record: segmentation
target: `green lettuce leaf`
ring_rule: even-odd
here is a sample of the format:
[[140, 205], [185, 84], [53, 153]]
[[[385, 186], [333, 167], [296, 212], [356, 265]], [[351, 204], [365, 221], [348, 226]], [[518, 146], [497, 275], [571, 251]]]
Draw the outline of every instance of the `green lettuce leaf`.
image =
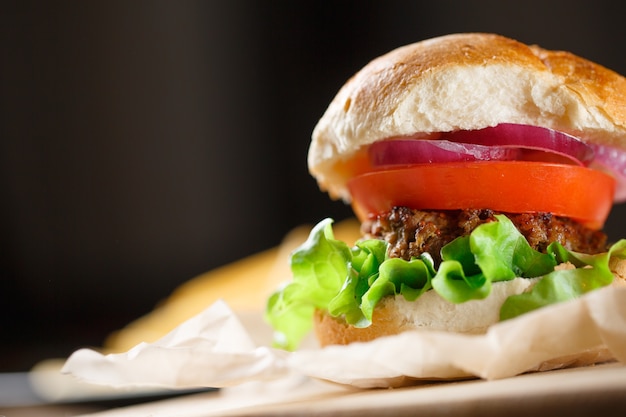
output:
[[311, 330], [313, 314], [316, 308], [326, 309], [330, 300], [337, 295], [346, 281], [352, 274], [350, 263], [352, 256], [349, 247], [343, 242], [334, 239], [331, 219], [325, 219], [316, 225], [312, 230], [307, 241], [294, 252], [291, 257], [291, 269], [293, 277], [293, 281], [280, 290], [271, 295], [268, 300], [265, 317], [275, 331], [276, 345], [291, 350], [295, 349], [300, 340]]
[[380, 267], [386, 258], [386, 252], [387, 246], [385, 242], [380, 240], [364, 240], [366, 241], [357, 242], [352, 251], [351, 271], [339, 293], [329, 301], [328, 307], [328, 311], [332, 316], [337, 317], [343, 316], [347, 322], [356, 327], [360, 328], [369, 326], [371, 323], [371, 315], [368, 316], [361, 308], [361, 300], [364, 295], [370, 288], [370, 282], [376, 279]]
[[556, 264], [555, 257], [550, 254], [544, 254], [533, 249], [509, 219], [503, 215], [495, 215], [498, 221], [483, 224], [477, 228], [468, 236], [460, 237], [443, 247], [441, 253], [443, 261], [432, 282], [433, 288], [444, 298], [454, 303], [460, 303], [475, 299], [483, 299], [491, 293], [491, 282], [511, 280], [517, 277], [534, 277], [541, 276], [552, 271]]
[[[431, 255], [427, 253], [409, 261], [387, 257], [387, 243], [378, 239], [358, 241], [352, 248], [334, 238], [331, 219], [325, 219], [313, 228], [307, 241], [293, 252], [291, 259], [292, 281], [269, 297], [265, 317], [275, 330], [275, 346], [293, 350], [311, 329], [313, 316], [316, 309], [327, 311], [332, 317], [341, 317], [357, 328], [370, 326], [375, 306], [387, 295], [400, 295], [412, 302], [431, 289], [450, 302], [460, 303], [475, 299], [482, 299], [490, 295], [492, 283], [520, 277], [530, 278], [544, 276], [529, 293], [510, 297], [501, 309], [501, 320], [507, 319], [546, 305], [575, 298], [591, 290], [610, 284], [613, 278], [608, 265], [610, 258], [614, 256], [626, 258], [626, 240], [618, 242], [606, 253], [598, 255], [585, 255], [569, 251], [557, 243], [550, 245], [546, 254], [534, 250], [506, 216], [497, 214], [496, 221], [480, 225], [468, 236], [459, 237], [442, 248], [440, 265], [436, 268]], [[565, 262], [572, 264], [576, 268], [567, 270], [555, 270], [555, 265]]]
[[626, 240], [620, 240], [610, 248], [607, 252], [595, 255], [581, 254], [568, 251], [561, 245], [555, 242], [549, 246], [548, 252], [553, 254], [561, 263], [568, 262], [572, 264], [572, 268], [568, 269], [554, 270], [543, 277], [529, 292], [511, 296], [506, 300], [501, 308], [500, 315], [500, 320], [506, 320], [545, 306], [559, 302], [575, 299], [588, 292], [611, 284], [614, 278], [609, 266], [609, 262], [612, 257], [626, 259]]
[[519, 277], [536, 277], [541, 276], [553, 270], [556, 265], [555, 257], [550, 254], [544, 254], [532, 248], [526, 239], [505, 215], [495, 215], [498, 221], [483, 224], [474, 230], [470, 236], [470, 242], [471, 252], [475, 255], [476, 263], [487, 279], [493, 282], [509, 280]]
[[413, 301], [419, 297], [423, 292], [431, 288], [430, 282], [432, 276], [428, 266], [423, 259], [414, 259], [407, 262], [398, 258], [387, 259], [380, 267], [378, 276], [372, 282], [368, 290], [363, 294], [361, 302], [361, 310], [368, 323], [371, 323], [373, 312], [375, 307], [382, 298], [388, 295], [402, 294], [409, 301]]

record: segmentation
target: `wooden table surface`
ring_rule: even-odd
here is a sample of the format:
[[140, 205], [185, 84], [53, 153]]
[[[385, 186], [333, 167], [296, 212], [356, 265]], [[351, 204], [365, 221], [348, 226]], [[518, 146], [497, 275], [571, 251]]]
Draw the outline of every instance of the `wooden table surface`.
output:
[[588, 367], [526, 374], [511, 378], [491, 381], [477, 380], [431, 383], [402, 388], [378, 390], [358, 390], [314, 380], [302, 379], [276, 382], [269, 384], [254, 383], [218, 391], [197, 394], [79, 415], [95, 417], [133, 417], [137, 416], [174, 417], [249, 416], [399, 416], [412, 415], [435, 416], [465, 416], [474, 415], [497, 416], [542, 416], [565, 415], [569, 417], [586, 415], [601, 416], [626, 416], [626, 365], [612, 363]]

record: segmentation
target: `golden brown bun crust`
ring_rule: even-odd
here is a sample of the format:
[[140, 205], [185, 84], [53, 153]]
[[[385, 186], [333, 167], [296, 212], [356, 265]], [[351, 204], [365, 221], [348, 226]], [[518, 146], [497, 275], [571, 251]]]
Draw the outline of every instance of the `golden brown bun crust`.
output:
[[478, 129], [506, 122], [537, 125], [556, 129], [579, 136], [585, 141], [626, 148], [626, 79], [614, 72], [570, 53], [549, 51], [494, 34], [469, 33], [444, 36], [401, 47], [372, 61], [350, 79], [340, 90], [314, 129], [308, 160], [310, 171], [323, 190], [328, 190], [332, 197], [350, 200], [345, 184], [348, 178], [337, 168], [337, 163], [348, 160], [359, 150], [378, 140], [392, 137], [425, 133]]

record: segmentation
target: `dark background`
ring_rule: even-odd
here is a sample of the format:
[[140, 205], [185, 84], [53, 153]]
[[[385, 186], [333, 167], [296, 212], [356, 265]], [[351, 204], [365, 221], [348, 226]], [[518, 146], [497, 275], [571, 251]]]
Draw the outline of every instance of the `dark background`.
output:
[[[228, 1], [220, 2], [161, 1], [105, 2], [32, 1], [0, 2], [0, 371], [27, 370], [40, 359], [67, 355], [79, 346], [100, 344], [109, 332], [148, 312], [181, 283], [208, 270], [278, 244], [285, 233], [298, 224], [316, 222], [327, 215], [340, 219], [350, 216], [350, 209], [320, 193], [305, 165], [311, 130], [342, 82], [371, 59], [397, 46], [446, 33], [472, 31], [495, 32], [548, 48], [570, 50], [626, 75], [626, 34], [620, 2], [610, 1], [482, 1], [336, 1]], [[625, 209], [622, 205], [613, 212], [606, 229], [612, 239], [626, 235]]]

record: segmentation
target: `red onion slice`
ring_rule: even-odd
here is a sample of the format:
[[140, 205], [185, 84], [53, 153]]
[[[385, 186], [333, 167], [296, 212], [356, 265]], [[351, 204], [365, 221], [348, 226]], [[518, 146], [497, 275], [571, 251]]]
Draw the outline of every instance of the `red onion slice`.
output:
[[517, 149], [494, 146], [487, 146], [453, 142], [445, 140], [427, 140], [400, 139], [376, 142], [370, 146], [370, 160], [373, 166], [404, 165], [422, 163], [445, 162], [458, 162], [494, 160], [515, 160], [518, 156]]
[[566, 163], [588, 166], [594, 158], [594, 149], [574, 136], [548, 128], [526, 125], [504, 123], [496, 126], [482, 129], [438, 133], [436, 141], [415, 137], [408, 137], [376, 142], [370, 148], [370, 160], [373, 166], [403, 165], [417, 163], [474, 161], [487, 160], [534, 160], [547, 162]]
[[465, 130], [443, 133], [442, 139], [458, 142], [469, 143], [491, 146], [509, 146], [540, 151], [557, 154], [578, 164], [586, 166], [594, 160], [594, 149], [577, 138], [571, 135], [562, 132], [547, 128], [529, 125], [505, 123], [496, 126], [477, 130]]
[[607, 172], [615, 178], [616, 182], [616, 187], [614, 199], [616, 203], [626, 202], [626, 151], [613, 147], [595, 144], [591, 145], [595, 152], [595, 159], [592, 166], [600, 170]]

